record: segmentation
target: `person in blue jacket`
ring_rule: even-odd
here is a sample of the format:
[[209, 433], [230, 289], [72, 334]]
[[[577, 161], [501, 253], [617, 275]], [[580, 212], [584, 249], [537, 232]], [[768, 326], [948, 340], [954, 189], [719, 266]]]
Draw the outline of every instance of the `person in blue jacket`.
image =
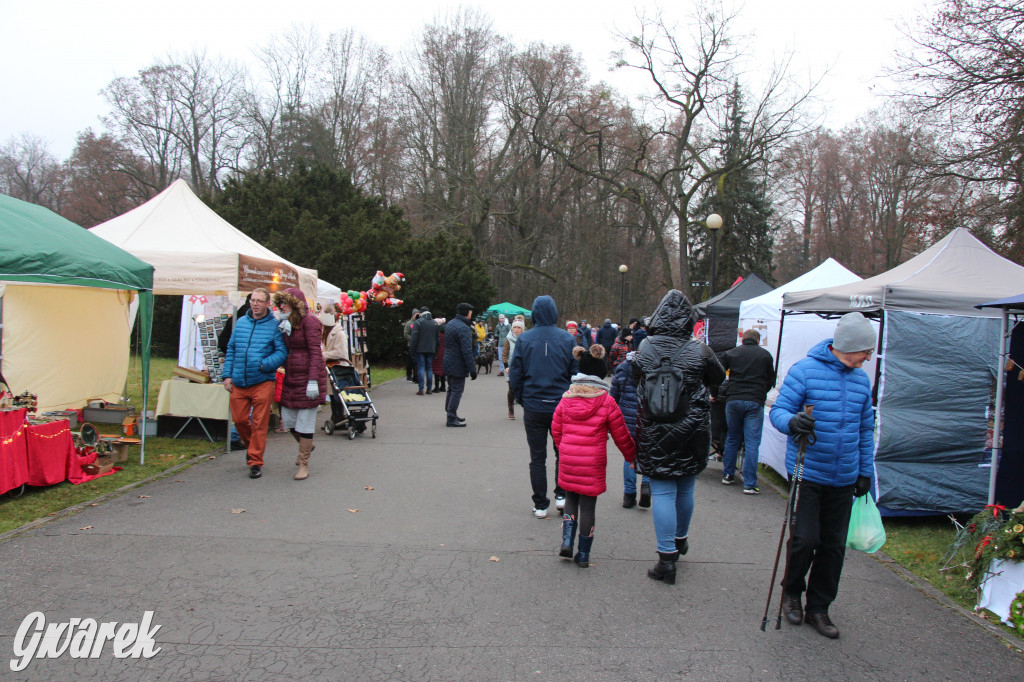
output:
[[[876, 345], [876, 336], [872, 324], [860, 313], [848, 313], [839, 320], [833, 338], [821, 341], [790, 369], [769, 415], [774, 428], [790, 436], [787, 447], [786, 466], [790, 477], [794, 476], [798, 447], [795, 436], [814, 434], [817, 439], [806, 446], [796, 513], [791, 530], [791, 548], [783, 580], [783, 610], [790, 624], [809, 623], [825, 637], [837, 638], [840, 633], [829, 617], [828, 608], [837, 596], [853, 499], [867, 493], [870, 489], [874, 462], [874, 417], [869, 377], [860, 367], [871, 356]], [[808, 415], [803, 409], [813, 405], [813, 415]], [[802, 606], [802, 595], [806, 590], [806, 605]]]
[[251, 478], [259, 478], [264, 461], [268, 424], [275, 384], [276, 370], [283, 365], [288, 354], [278, 320], [270, 311], [270, 294], [266, 289], [258, 288], [251, 293], [250, 311], [238, 319], [227, 346], [223, 370], [223, 385], [230, 394], [229, 405], [231, 416], [243, 441], [248, 444], [247, 460]]
[[[554, 299], [546, 294], [535, 298], [532, 310], [533, 327], [519, 336], [509, 369], [510, 387], [524, 411], [523, 420], [531, 459], [529, 467], [535, 516], [542, 519], [547, 517], [550, 500], [547, 496], [547, 472], [546, 467], [547, 441], [556, 407], [570, 385], [572, 376], [577, 373], [577, 362], [572, 353], [576, 340], [567, 332], [557, 327], [558, 312]], [[558, 448], [554, 445], [555, 461], [555, 502], [557, 510], [563, 510], [565, 503], [565, 492], [558, 485]]]
[[[614, 373], [610, 395], [620, 407], [628, 430], [631, 436], [636, 440], [636, 425], [639, 402], [636, 384], [632, 376], [632, 365], [636, 351], [631, 351], [626, 354], [626, 359], [617, 366]], [[636, 483], [637, 473], [629, 461], [624, 461], [623, 466], [624, 494], [622, 508], [632, 508], [637, 505], [637, 488]], [[649, 508], [651, 504], [651, 490], [649, 478], [642, 475], [639, 506], [643, 508]]]

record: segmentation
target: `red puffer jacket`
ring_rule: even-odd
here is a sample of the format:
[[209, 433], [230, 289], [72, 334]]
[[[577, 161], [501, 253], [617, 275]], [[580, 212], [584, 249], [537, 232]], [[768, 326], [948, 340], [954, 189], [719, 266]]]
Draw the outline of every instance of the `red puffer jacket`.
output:
[[[285, 344], [288, 350], [280, 402], [285, 407], [296, 409], [315, 408], [326, 401], [327, 382], [326, 367], [320, 344], [322, 325], [316, 317], [306, 313], [301, 319], [301, 325], [285, 337]], [[319, 388], [318, 398], [311, 399], [306, 396], [306, 387], [309, 380], [316, 380]]]
[[605, 390], [592, 386], [573, 384], [563, 396], [554, 413], [552, 424], [553, 439], [559, 451], [558, 484], [566, 490], [589, 496], [598, 496], [606, 490], [607, 439], [609, 433], [626, 460], [632, 462], [635, 457], [635, 443], [630, 435], [619, 407]]

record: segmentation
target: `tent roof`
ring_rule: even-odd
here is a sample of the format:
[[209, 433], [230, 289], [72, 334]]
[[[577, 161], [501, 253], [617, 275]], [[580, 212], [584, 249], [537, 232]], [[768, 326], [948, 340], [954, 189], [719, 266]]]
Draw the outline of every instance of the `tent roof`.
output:
[[979, 304], [974, 307], [979, 308], [985, 308], [989, 307], [996, 308], [1001, 308], [1015, 310], [1020, 310], [1024, 309], [1024, 294], [1018, 294], [1018, 295]]
[[[183, 180], [178, 179], [162, 192], [143, 205], [93, 228], [92, 233], [118, 246], [155, 266], [154, 289], [157, 294], [201, 294], [246, 291], [263, 284], [240, 282], [244, 277], [243, 269], [249, 267], [251, 272], [262, 269], [266, 275], [272, 269], [277, 276], [280, 269], [293, 271], [300, 287], [308, 298], [315, 298], [317, 288], [316, 271], [298, 266], [280, 257], [227, 222], [198, 198]], [[280, 288], [293, 285], [286, 282]]]
[[957, 228], [933, 246], [906, 262], [880, 275], [846, 285], [784, 294], [783, 306], [788, 310], [819, 312], [836, 312], [894, 310], [977, 316], [997, 316], [994, 310], [980, 311], [974, 307], [981, 302], [1004, 296], [1007, 291], [1024, 291], [1024, 268], [998, 255], [963, 228]]
[[863, 279], [830, 257], [816, 267], [785, 284], [769, 292], [743, 301], [740, 307], [740, 319], [777, 320], [781, 319], [781, 311], [784, 293], [794, 292], [852, 283]]
[[742, 281], [723, 292], [695, 306], [695, 310], [700, 317], [738, 317], [740, 304], [744, 301], [771, 291], [772, 287], [765, 282], [755, 274], [750, 273]]
[[153, 267], [74, 223], [43, 207], [0, 194], [0, 280], [132, 290], [147, 290], [153, 288]]
[[491, 306], [480, 316], [484, 318], [495, 317], [500, 314], [503, 314], [507, 317], [521, 314], [528, 318], [532, 316], [532, 310], [507, 302], [503, 302]]

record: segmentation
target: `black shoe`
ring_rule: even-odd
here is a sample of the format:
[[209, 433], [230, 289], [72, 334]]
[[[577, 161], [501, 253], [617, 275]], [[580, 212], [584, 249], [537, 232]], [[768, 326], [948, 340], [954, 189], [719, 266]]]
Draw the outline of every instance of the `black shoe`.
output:
[[783, 594], [783, 613], [787, 621], [793, 625], [801, 625], [804, 620], [804, 616], [800, 594]]
[[649, 508], [651, 505], [651, 490], [649, 482], [642, 482], [639, 501], [639, 506], [642, 508]]
[[231, 451], [247, 450], [248, 445], [240, 441], [232, 441], [231, 446]]
[[662, 581], [666, 584], [675, 584], [676, 578], [676, 562], [679, 556], [679, 552], [665, 553], [659, 552], [659, 562], [653, 567], [648, 570], [648, 576], [653, 579]]
[[462, 421], [458, 421], [452, 422], [450, 421], [446, 423], [447, 428], [448, 427], [464, 427], [467, 425]]
[[821, 613], [807, 613], [805, 616], [805, 622], [813, 626], [818, 633], [828, 638], [835, 639], [839, 637], [839, 633], [838, 629], [832, 622], [827, 612]]
[[624, 493], [623, 497], [622, 508], [632, 508], [636, 506], [637, 498], [636, 493]]
[[461, 417], [456, 417], [456, 421], [463, 423], [467, 420], [466, 419]]
[[735, 481], [735, 475], [724, 475], [721, 482], [724, 485], [732, 485]]
[[675, 538], [675, 544], [676, 548], [680, 555], [686, 555], [688, 551], [689, 547], [688, 542], [688, 537], [682, 538]]
[[257, 479], [261, 477], [261, 467], [258, 465], [252, 465], [250, 468], [250, 472], [249, 477], [253, 479]]

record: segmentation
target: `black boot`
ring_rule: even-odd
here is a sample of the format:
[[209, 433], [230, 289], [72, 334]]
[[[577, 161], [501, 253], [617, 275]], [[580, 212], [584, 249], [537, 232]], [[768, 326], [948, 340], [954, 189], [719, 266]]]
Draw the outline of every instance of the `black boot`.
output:
[[685, 538], [675, 538], [675, 544], [677, 552], [681, 555], [686, 555], [689, 547], [688, 542], [688, 538], [684, 537]]
[[623, 498], [622, 507], [627, 509], [635, 507], [637, 499], [636, 493], [624, 493]]
[[559, 554], [560, 557], [571, 559], [573, 556], [573, 548], [577, 525], [576, 519], [568, 514], [563, 517], [562, 531], [563, 533], [562, 543]]
[[663, 553], [659, 551], [659, 562], [653, 567], [648, 570], [648, 576], [655, 580], [660, 580], [669, 585], [675, 584], [676, 578], [676, 562], [679, 556], [679, 552]]
[[579, 539], [579, 550], [573, 559], [576, 564], [582, 568], [589, 567], [589, 556], [592, 545], [594, 539], [594, 535], [586, 536], [581, 535]]
[[649, 482], [643, 481], [641, 487], [639, 506], [642, 508], [649, 508], [651, 505], [651, 490]]

